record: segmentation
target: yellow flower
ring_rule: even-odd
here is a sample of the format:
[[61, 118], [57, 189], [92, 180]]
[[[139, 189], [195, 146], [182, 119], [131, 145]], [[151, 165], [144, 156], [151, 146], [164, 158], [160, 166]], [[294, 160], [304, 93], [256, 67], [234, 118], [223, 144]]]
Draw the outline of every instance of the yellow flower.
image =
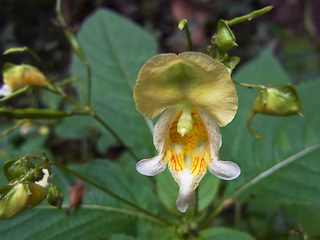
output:
[[48, 86], [49, 84], [47, 81], [45, 76], [36, 68], [30, 65], [22, 64], [23, 65], [6, 64], [3, 75], [3, 80], [4, 84], [0, 90], [0, 96], [7, 96], [9, 95], [14, 91], [24, 87], [28, 85], [44, 86]]
[[175, 180], [180, 186], [177, 203], [177, 207], [181, 212], [185, 212], [189, 205], [194, 203], [194, 191], [202, 178], [208, 170], [213, 174], [222, 179], [231, 180], [238, 177], [241, 171], [238, 165], [232, 162], [219, 160], [218, 155], [222, 140], [219, 128], [228, 124], [235, 116], [238, 105], [238, 97], [227, 67], [202, 53], [194, 52], [186, 52], [178, 55], [172, 53], [157, 55], [146, 62], [140, 71], [134, 91], [134, 98], [138, 111], [143, 115], [149, 118], [153, 118], [165, 111], [156, 123], [153, 133], [153, 141], [158, 154], [155, 158], [140, 160], [136, 166], [138, 172], [148, 176], [154, 176], [164, 171], [167, 165]]

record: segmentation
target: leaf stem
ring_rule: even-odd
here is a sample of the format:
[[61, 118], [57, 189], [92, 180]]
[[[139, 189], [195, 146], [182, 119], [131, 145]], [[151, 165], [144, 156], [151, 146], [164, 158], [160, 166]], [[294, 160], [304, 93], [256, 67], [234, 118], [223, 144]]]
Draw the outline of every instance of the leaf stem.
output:
[[258, 10], [257, 10], [249, 14], [239, 17], [233, 19], [229, 21], [227, 21], [227, 23], [229, 26], [240, 23], [247, 21], [251, 21], [251, 20], [260, 16], [272, 10], [273, 6], [268, 6], [262, 9]]
[[163, 225], [171, 225], [169, 222], [150, 212], [131, 202], [119, 196], [113, 192], [108, 189], [101, 186], [95, 183], [89, 179], [82, 175], [59, 163], [55, 161], [52, 161], [52, 165], [53, 165], [66, 172], [67, 173], [72, 175], [80, 179], [90, 185], [104, 192], [113, 197], [119, 201], [124, 203], [136, 209], [141, 212], [141, 214], [148, 216], [148, 217], [153, 219], [157, 219], [157, 222]]
[[139, 161], [140, 160], [132, 150], [131, 148], [127, 146], [114, 130], [94, 111], [92, 111], [91, 114], [91, 116], [105, 128], [116, 140], [119, 143], [125, 147], [125, 148], [132, 157], [137, 161]]
[[185, 30], [186, 35], [188, 42], [188, 47], [189, 51], [192, 51], [193, 50], [193, 46], [191, 38], [191, 35], [189, 30], [188, 23], [186, 19], [184, 19], [180, 21], [178, 27], [181, 30]]
[[68, 27], [61, 11], [61, 0], [57, 0], [56, 4], [56, 8], [57, 20], [62, 26], [63, 27], [63, 31], [72, 48], [72, 49], [82, 62], [85, 67], [87, 71], [87, 85], [88, 83], [87, 90], [87, 98], [86, 102], [88, 106], [89, 105], [91, 104], [91, 67], [85, 56], [85, 55], [77, 39], [73, 33]]

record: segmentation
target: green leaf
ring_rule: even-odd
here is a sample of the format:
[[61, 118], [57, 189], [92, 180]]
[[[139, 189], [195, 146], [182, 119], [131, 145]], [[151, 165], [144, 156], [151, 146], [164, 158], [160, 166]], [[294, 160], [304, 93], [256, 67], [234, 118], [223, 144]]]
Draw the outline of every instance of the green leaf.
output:
[[248, 234], [240, 231], [234, 230], [228, 228], [220, 227], [215, 227], [217, 228], [212, 228], [206, 229], [200, 232], [200, 234], [199, 238], [204, 240], [208, 239], [227, 240], [254, 240], [254, 238]]
[[[300, 84], [297, 88], [303, 107], [304, 118], [296, 116], [284, 117], [272, 117], [259, 115], [253, 122], [253, 127], [264, 139], [260, 142], [256, 141], [249, 133], [245, 126], [246, 117], [250, 111], [253, 99], [256, 93], [251, 90], [242, 87], [238, 87], [239, 101], [239, 110], [235, 119], [222, 133], [225, 140], [221, 154], [223, 158], [237, 162], [240, 166], [242, 171], [240, 177], [229, 184], [225, 198], [237, 198], [250, 200], [250, 195], [259, 198], [268, 198], [281, 203], [313, 204], [315, 208], [320, 208], [320, 184], [320, 162], [318, 158], [320, 151], [320, 129], [319, 125], [320, 117], [320, 101], [318, 97], [320, 86], [320, 79]], [[254, 60], [239, 70], [233, 78], [241, 82], [279, 85], [290, 81], [288, 77], [272, 54], [272, 48], [269, 48]]]
[[[109, 195], [87, 184], [85, 197], [81, 208], [66, 215], [64, 210], [69, 204], [68, 190], [72, 183], [76, 179], [68, 175], [58, 169], [54, 168], [54, 183], [61, 189], [64, 194], [64, 203], [63, 208], [59, 211], [45, 203], [34, 209], [28, 210], [14, 219], [7, 221], [2, 221], [0, 225], [1, 240], [11, 239], [20, 240], [43, 239], [47, 240], [56, 239], [75, 239], [88, 240], [105, 238], [115, 233], [119, 233], [133, 235], [137, 233], [137, 217], [142, 220], [154, 224], [152, 231], [158, 228], [158, 224], [157, 219], [150, 217], [127, 205], [116, 200]], [[118, 195], [133, 203], [141, 206], [145, 209], [157, 214], [164, 210], [159, 207], [159, 203], [155, 195], [152, 191], [152, 184], [151, 180], [142, 176], [134, 171], [134, 160], [125, 154], [119, 162], [112, 162], [108, 160], [98, 160], [82, 165], [75, 165], [71, 167], [78, 172], [83, 174], [92, 181], [111, 190]]]
[[[86, 20], [78, 34], [79, 41], [83, 48], [84, 53], [92, 68], [92, 103], [96, 110], [109, 125], [120, 137], [140, 158], [152, 155], [153, 150], [152, 141], [152, 136], [144, 118], [136, 111], [133, 99], [133, 87], [140, 68], [146, 60], [156, 54], [157, 50], [157, 45], [155, 39], [148, 33], [133, 23], [108, 10], [98, 10]], [[83, 82], [84, 89], [86, 89], [87, 79], [87, 73], [81, 61], [73, 54], [71, 70], [72, 74], [78, 76]]]

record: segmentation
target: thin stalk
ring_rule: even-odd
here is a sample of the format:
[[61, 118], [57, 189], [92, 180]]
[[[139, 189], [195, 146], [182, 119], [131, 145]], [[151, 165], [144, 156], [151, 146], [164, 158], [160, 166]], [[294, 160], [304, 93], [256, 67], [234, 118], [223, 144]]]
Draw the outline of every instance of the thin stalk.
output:
[[150, 212], [131, 202], [119, 196], [113, 192], [108, 189], [101, 186], [95, 183], [89, 179], [78, 173], [74, 171], [55, 161], [52, 161], [52, 165], [53, 165], [64, 171], [69, 174], [70, 174], [80, 179], [84, 182], [102, 191], [111, 196], [119, 201], [124, 203], [136, 209], [147, 216], [148, 216], [154, 219], [157, 219], [157, 222], [162, 224], [163, 225], [171, 225], [169, 222]]
[[234, 83], [240, 86], [250, 88], [248, 89], [256, 88], [260, 89], [264, 89], [267, 88], [263, 85], [253, 84], [242, 83], [237, 81], [233, 81]]
[[258, 10], [257, 10], [249, 14], [239, 17], [233, 19], [229, 21], [227, 21], [227, 23], [229, 26], [240, 23], [247, 21], [251, 21], [251, 20], [260, 16], [272, 10], [273, 6], [268, 6], [262, 9]]
[[188, 42], [188, 47], [189, 51], [192, 51], [193, 50], [193, 46], [191, 38], [191, 35], [189, 30], [188, 23], [186, 19], [184, 19], [180, 21], [178, 25], [178, 28], [181, 30], [185, 30], [186, 35]]
[[114, 130], [95, 112], [93, 110], [91, 113], [91, 116], [105, 128], [117, 141], [119, 143], [125, 147], [125, 148], [133, 158], [137, 161], [139, 161], [140, 160], [131, 149], [131, 148], [127, 146]]
[[85, 67], [87, 71], [87, 98], [86, 102], [88, 106], [89, 105], [91, 104], [91, 67], [85, 56], [81, 46], [80, 45], [77, 39], [73, 33], [68, 27], [61, 11], [61, 0], [57, 0], [56, 4], [56, 8], [57, 20], [62, 26], [63, 27], [63, 31], [72, 48], [72, 49], [82, 62]]

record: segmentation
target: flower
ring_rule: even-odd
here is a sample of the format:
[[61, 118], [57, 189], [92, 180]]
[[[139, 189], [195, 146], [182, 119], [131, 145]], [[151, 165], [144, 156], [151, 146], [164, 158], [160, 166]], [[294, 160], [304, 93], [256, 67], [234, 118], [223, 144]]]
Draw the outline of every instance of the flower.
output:
[[9, 95], [14, 91], [24, 87], [28, 85], [44, 86], [48, 86], [49, 84], [47, 81], [45, 76], [36, 68], [30, 65], [22, 64], [23, 65], [6, 64], [4, 68], [3, 77], [3, 81], [4, 83], [0, 90], [0, 96], [4, 96], [5, 97]]
[[136, 166], [137, 171], [143, 175], [154, 176], [164, 171], [167, 165], [175, 180], [180, 186], [177, 203], [177, 207], [181, 212], [185, 212], [190, 204], [195, 202], [194, 191], [202, 178], [208, 170], [213, 174], [222, 179], [231, 180], [238, 177], [240, 173], [240, 169], [237, 164], [229, 161], [222, 161], [218, 159], [218, 153], [222, 143], [222, 139], [219, 128], [228, 124], [234, 118], [238, 105], [238, 99], [235, 87], [230, 77], [230, 73], [226, 67], [209, 56], [198, 52], [185, 52], [178, 55], [172, 53], [156, 55], [146, 62], [141, 68], [134, 91], [134, 98], [138, 111], [143, 115], [149, 118], [153, 118], [164, 111], [155, 126], [153, 133], [153, 143], [159, 155], [152, 158], [139, 161]]

